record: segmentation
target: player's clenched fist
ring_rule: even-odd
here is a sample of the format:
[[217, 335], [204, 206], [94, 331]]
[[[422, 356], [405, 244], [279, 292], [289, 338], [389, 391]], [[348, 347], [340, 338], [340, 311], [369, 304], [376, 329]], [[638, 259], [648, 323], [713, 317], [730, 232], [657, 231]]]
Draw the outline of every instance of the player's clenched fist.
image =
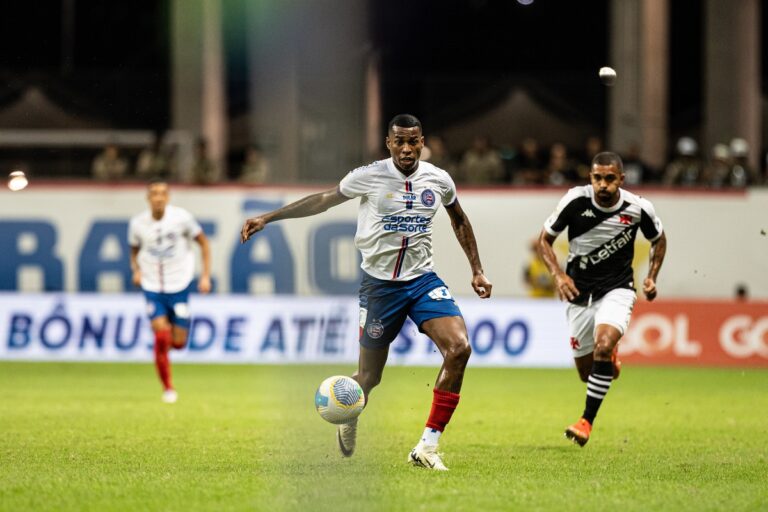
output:
[[255, 217], [246, 220], [242, 228], [241, 233], [241, 243], [244, 243], [249, 240], [252, 235], [264, 229], [266, 223], [263, 217]]

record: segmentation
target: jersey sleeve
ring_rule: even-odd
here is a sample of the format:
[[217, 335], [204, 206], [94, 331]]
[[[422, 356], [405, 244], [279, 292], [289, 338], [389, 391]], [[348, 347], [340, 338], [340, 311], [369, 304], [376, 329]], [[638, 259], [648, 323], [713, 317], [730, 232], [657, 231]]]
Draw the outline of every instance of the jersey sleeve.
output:
[[135, 247], [137, 248], [141, 246], [141, 241], [138, 227], [138, 223], [136, 218], [132, 218], [129, 223], [128, 234], [128, 243], [130, 247]]
[[663, 227], [660, 218], [656, 216], [655, 210], [651, 202], [641, 197], [639, 201], [641, 208], [640, 228], [645, 238], [651, 242], [654, 242], [659, 239], [663, 231]]
[[199, 234], [203, 232], [202, 228], [198, 221], [193, 217], [191, 213], [185, 212], [184, 226], [184, 230], [187, 235], [190, 239], [195, 239]]
[[445, 180], [444, 186], [445, 188], [442, 195], [442, 203], [445, 207], [452, 205], [456, 201], [457, 197], [457, 192], [455, 183], [451, 177], [447, 172], [444, 172]]
[[557, 236], [565, 230], [568, 226], [567, 208], [577, 197], [581, 196], [581, 189], [577, 187], [569, 190], [561, 199], [553, 212], [546, 220], [543, 227], [547, 233], [553, 236]]
[[359, 167], [349, 172], [339, 183], [339, 191], [345, 196], [349, 198], [354, 198], [363, 196], [370, 190], [370, 181], [365, 179], [366, 177], [365, 167]]

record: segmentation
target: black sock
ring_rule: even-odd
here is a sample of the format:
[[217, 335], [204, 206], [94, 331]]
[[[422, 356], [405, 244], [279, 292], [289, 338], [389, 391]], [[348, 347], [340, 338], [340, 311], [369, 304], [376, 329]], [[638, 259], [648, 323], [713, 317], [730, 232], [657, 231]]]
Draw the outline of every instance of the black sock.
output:
[[582, 417], [592, 424], [602, 402], [610, 387], [613, 376], [613, 363], [610, 361], [594, 361], [591, 373], [587, 382], [587, 392], [585, 409]]

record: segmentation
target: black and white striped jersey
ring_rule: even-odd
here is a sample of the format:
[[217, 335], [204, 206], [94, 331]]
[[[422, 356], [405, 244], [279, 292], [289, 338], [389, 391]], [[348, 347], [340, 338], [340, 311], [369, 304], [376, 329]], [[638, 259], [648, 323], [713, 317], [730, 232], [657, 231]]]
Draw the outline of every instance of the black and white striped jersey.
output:
[[597, 205], [592, 185], [571, 188], [563, 197], [552, 215], [545, 221], [544, 228], [553, 237], [568, 229], [569, 249], [566, 272], [574, 281], [580, 295], [571, 302], [578, 304], [586, 303], [590, 299], [597, 300], [613, 289], [620, 288], [634, 289], [632, 264], [634, 253], [634, 243], [638, 227], [648, 241], [655, 242], [662, 235], [662, 223], [655, 213], [653, 206], [648, 200], [620, 188], [620, 199], [614, 207], [606, 208]]

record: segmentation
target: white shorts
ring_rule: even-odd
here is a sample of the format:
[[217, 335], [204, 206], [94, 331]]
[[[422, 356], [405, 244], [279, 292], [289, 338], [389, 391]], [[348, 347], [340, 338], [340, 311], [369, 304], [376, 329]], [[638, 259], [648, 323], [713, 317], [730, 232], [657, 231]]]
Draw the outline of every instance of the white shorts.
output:
[[586, 305], [569, 304], [567, 308], [567, 317], [571, 336], [570, 343], [575, 358], [581, 357], [593, 352], [595, 343], [594, 338], [595, 327], [600, 324], [610, 325], [618, 329], [622, 335], [626, 332], [636, 297], [635, 290], [620, 288], [611, 291], [601, 298]]

